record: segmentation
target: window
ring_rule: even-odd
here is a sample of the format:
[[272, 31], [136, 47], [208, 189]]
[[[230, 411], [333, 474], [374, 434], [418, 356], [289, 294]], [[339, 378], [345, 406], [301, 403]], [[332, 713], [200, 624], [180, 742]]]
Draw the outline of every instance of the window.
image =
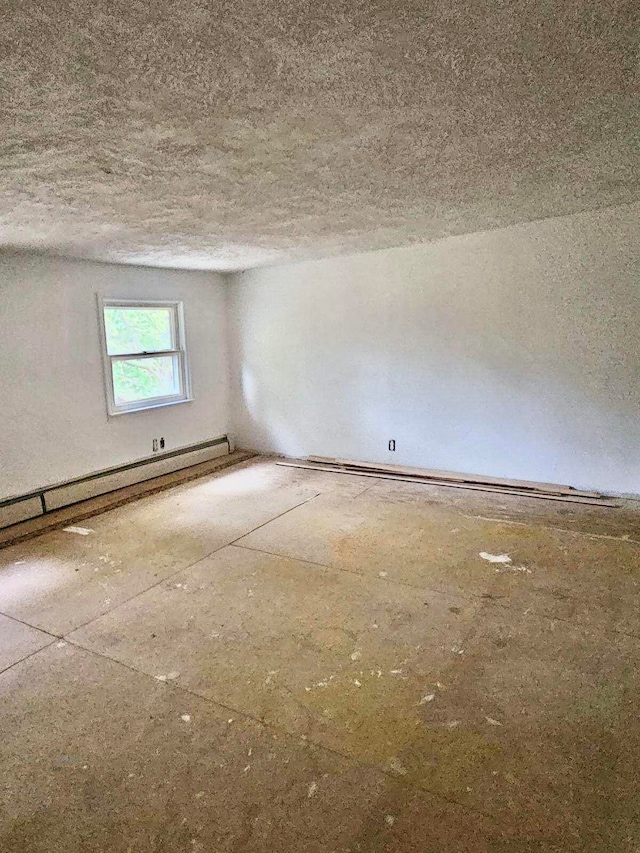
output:
[[108, 413], [113, 415], [183, 402], [190, 399], [190, 391], [185, 346], [182, 302], [138, 302], [119, 300], [100, 300], [100, 315], [104, 354], [105, 379]]

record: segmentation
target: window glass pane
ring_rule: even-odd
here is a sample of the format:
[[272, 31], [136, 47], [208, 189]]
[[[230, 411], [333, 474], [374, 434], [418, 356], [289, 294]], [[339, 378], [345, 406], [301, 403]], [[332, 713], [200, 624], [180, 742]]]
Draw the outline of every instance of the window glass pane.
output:
[[104, 311], [107, 349], [109, 355], [149, 352], [174, 349], [172, 317], [175, 309], [169, 307], [105, 307]]
[[154, 398], [181, 394], [180, 370], [178, 357], [170, 355], [151, 358], [130, 359], [112, 361], [114, 396], [116, 405], [122, 405]]

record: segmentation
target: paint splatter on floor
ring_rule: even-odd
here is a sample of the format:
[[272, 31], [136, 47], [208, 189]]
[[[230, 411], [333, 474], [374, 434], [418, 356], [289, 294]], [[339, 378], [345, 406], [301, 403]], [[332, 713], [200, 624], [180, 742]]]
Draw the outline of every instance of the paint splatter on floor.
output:
[[492, 563], [497, 563], [506, 564], [511, 563], [511, 558], [506, 554], [498, 555], [494, 555], [484, 551], [479, 553], [479, 555], [482, 559]]

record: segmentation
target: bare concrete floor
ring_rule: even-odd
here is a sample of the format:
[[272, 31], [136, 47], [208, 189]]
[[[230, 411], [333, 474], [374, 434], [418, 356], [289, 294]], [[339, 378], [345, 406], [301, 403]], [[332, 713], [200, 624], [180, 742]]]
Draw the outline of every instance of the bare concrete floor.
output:
[[[0, 849], [4, 853], [175, 853], [352, 853], [472, 851], [640, 852], [640, 513], [414, 485], [278, 467], [272, 461], [254, 460], [85, 520], [86, 534], [58, 530], [0, 552]], [[480, 555], [507, 556], [511, 562], [492, 562]]]

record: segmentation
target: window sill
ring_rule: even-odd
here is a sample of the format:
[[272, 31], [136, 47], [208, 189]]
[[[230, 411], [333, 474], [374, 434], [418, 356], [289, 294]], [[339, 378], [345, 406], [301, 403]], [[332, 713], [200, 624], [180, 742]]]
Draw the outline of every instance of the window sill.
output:
[[123, 415], [134, 414], [140, 412], [169, 407], [195, 401], [193, 397], [182, 398], [182, 399], [156, 403], [152, 403], [148, 405], [140, 406], [131, 409], [115, 410], [116, 411], [108, 410], [108, 417], [117, 417]]

